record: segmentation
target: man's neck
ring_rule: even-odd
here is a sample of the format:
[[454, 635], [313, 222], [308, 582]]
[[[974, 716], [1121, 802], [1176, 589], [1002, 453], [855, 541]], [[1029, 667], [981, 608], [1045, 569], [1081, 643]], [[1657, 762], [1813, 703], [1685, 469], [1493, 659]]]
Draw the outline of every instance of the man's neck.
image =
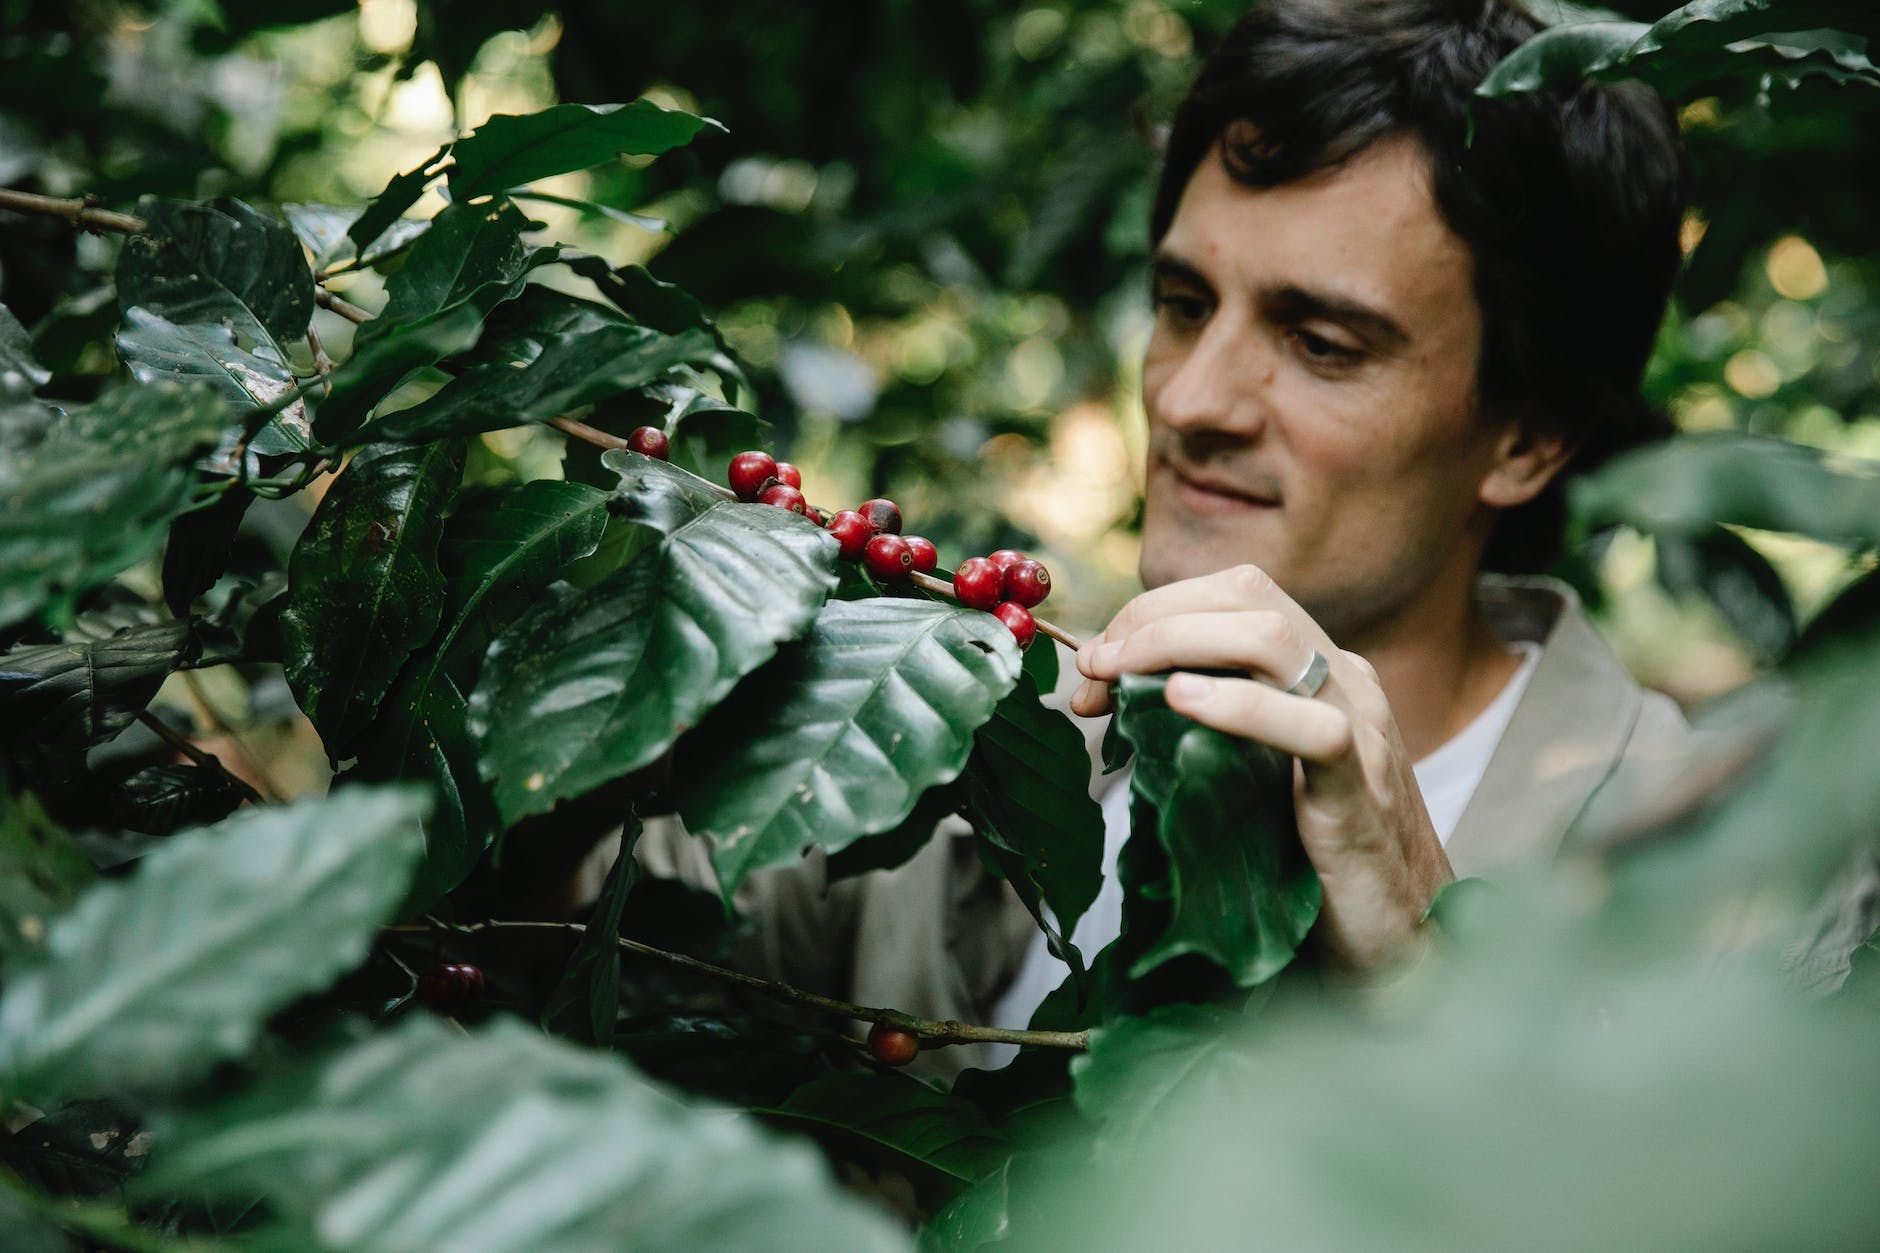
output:
[[1346, 647], [1362, 655], [1375, 667], [1411, 759], [1421, 760], [1461, 732], [1494, 700], [1521, 666], [1520, 655], [1495, 634], [1473, 598], [1473, 573], [1465, 580], [1428, 588], [1423, 596]]

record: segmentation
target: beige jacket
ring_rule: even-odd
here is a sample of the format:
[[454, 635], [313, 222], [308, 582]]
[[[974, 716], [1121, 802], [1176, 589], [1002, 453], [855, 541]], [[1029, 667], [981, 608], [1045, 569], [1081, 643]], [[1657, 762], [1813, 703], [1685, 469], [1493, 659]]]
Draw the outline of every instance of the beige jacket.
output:
[[[969, 828], [952, 819], [917, 857], [899, 868], [827, 883], [822, 857], [811, 855], [799, 865], [754, 876], [738, 893], [738, 903], [756, 927], [738, 958], [747, 969], [860, 1004], [893, 1007], [930, 1018], [983, 1021], [1014, 975], [1035, 925], [1011, 891], [981, 868]], [[1543, 649], [1529, 685], [1447, 847], [1457, 876], [1491, 876], [1548, 863], [1557, 854], [1571, 825], [1620, 765], [1670, 753], [1686, 732], [1684, 719], [1669, 698], [1642, 690], [1595, 632], [1570, 588], [1551, 580], [1483, 578], [1478, 593], [1491, 624], [1505, 639], [1537, 641]], [[648, 824], [639, 855], [649, 871], [703, 883], [711, 881], [705, 847], [669, 822]], [[974, 1049], [954, 1048], [935, 1060], [945, 1072], [982, 1063]]]

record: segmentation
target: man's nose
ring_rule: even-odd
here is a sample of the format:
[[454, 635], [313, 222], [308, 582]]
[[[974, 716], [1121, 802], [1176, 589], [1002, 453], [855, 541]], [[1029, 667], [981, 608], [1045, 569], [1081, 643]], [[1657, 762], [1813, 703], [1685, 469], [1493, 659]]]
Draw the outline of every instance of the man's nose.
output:
[[1213, 431], [1249, 438], [1257, 434], [1265, 422], [1265, 393], [1274, 380], [1276, 366], [1269, 354], [1263, 352], [1245, 329], [1217, 319], [1189, 344], [1185, 354], [1161, 382], [1154, 399], [1155, 418], [1172, 430], [1181, 434]]

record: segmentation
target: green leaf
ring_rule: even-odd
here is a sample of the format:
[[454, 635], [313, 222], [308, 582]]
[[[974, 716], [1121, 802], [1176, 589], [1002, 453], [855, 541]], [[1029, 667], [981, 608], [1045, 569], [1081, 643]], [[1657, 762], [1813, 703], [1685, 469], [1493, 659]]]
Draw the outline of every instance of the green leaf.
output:
[[381, 707], [381, 715], [361, 744], [358, 769], [347, 776], [376, 781], [403, 779], [431, 782], [438, 790], [439, 804], [425, 825], [426, 855], [413, 887], [412, 910], [421, 910], [461, 882], [503, 827], [492, 797], [478, 770], [477, 744], [468, 730], [466, 700], [450, 669], [468, 655], [479, 659], [493, 634], [510, 621], [571, 564], [596, 549], [606, 520], [605, 493], [577, 484], [542, 479], [472, 499], [448, 520], [439, 561], [448, 578], [441, 630], [432, 646], [419, 650]]
[[[1001, 701], [990, 721], [979, 729], [964, 777], [968, 817], [977, 832], [994, 846], [1010, 880], [1066, 961], [1078, 970], [1082, 963], [1067, 939], [1101, 887], [1105, 832], [1100, 807], [1089, 794], [1090, 761], [1084, 739], [1065, 714], [1045, 708], [1032, 684], [1020, 683]], [[1048, 927], [1038, 908], [1040, 900], [1050, 908], [1056, 927]]]
[[626, 104], [591, 105], [562, 104], [527, 115], [497, 114], [453, 146], [450, 182], [452, 197], [461, 203], [558, 174], [586, 169], [625, 155], [658, 155], [687, 143], [705, 126], [723, 127], [714, 121], [663, 107], [645, 99]]
[[445, 508], [456, 490], [464, 468], [465, 448], [456, 440], [419, 446], [371, 449], [356, 455], [328, 491], [291, 557], [288, 602], [281, 619], [287, 681], [335, 760], [352, 755], [359, 736], [373, 719], [406, 657], [430, 639], [442, 611], [445, 583], [437, 558]]
[[637, 814], [630, 813], [621, 837], [619, 851], [602, 886], [601, 893], [542, 1017], [547, 1028], [589, 1044], [611, 1045], [620, 1009], [620, 938], [623, 912], [630, 892], [639, 880], [639, 864], [633, 852], [642, 828]]
[[0, 1071], [8, 1091], [38, 1100], [65, 1092], [109, 1090], [161, 1093], [188, 1083], [246, 1049], [268, 1015], [333, 980], [362, 959], [387, 915], [404, 895], [406, 877], [419, 849], [414, 825], [421, 806], [408, 791], [352, 789], [318, 800], [244, 811], [213, 827], [178, 835], [141, 860], [133, 876], [99, 883], [52, 927], [42, 959], [10, 971], [0, 1009]]
[[677, 366], [710, 359], [718, 349], [709, 333], [695, 330], [671, 337], [631, 322], [606, 307], [534, 287], [491, 316], [478, 347], [455, 380], [421, 403], [381, 418], [358, 432], [357, 439], [413, 442], [549, 421], [578, 407], [650, 384]]
[[670, 224], [664, 220], [622, 210], [609, 205], [531, 190], [511, 190], [510, 195], [514, 200], [546, 203], [576, 210], [590, 218], [604, 218], [655, 233], [670, 233]]
[[470, 705], [472, 731], [482, 744], [482, 766], [506, 821], [537, 813], [649, 763], [787, 640], [803, 632], [835, 581], [836, 542], [799, 516], [767, 506], [735, 503], [705, 482], [658, 461], [611, 450], [602, 460], [623, 476], [617, 508], [665, 536], [626, 566], [579, 593], [570, 589], [534, 607], [492, 643]]
[[771, 1120], [815, 1133], [831, 1134], [879, 1159], [882, 1168], [909, 1175], [920, 1183], [943, 1186], [949, 1192], [982, 1177], [999, 1167], [1009, 1156], [1012, 1148], [998, 1129], [977, 1106], [899, 1072], [834, 1073], [797, 1088], [781, 1106], [753, 1110]]
[[8, 402], [26, 397], [51, 379], [50, 372], [39, 365], [33, 356], [30, 335], [10, 310], [0, 303], [0, 402]]
[[401, 217], [421, 196], [449, 149], [446, 145], [415, 169], [395, 176], [381, 193], [360, 213], [347, 232], [356, 256], [364, 256], [373, 243], [400, 221]]
[[1590, 529], [1621, 523], [1647, 533], [1702, 537], [1718, 523], [1800, 534], [1828, 542], [1863, 547], [1880, 546], [1880, 464], [1832, 456], [1798, 444], [1730, 433], [1685, 437], [1628, 454], [1592, 476], [1575, 482], [1569, 499], [1580, 527]]
[[1658, 579], [1673, 595], [1705, 597], [1759, 659], [1766, 663], [1782, 658], [1795, 642], [1797, 634], [1793, 605], [1785, 584], [1766, 558], [1735, 533], [1720, 528], [1698, 538], [1663, 534], [1656, 538]]
[[826, 876], [831, 881], [879, 870], [891, 869], [906, 863], [919, 853], [933, 837], [938, 823], [958, 812], [964, 803], [955, 785], [946, 785], [928, 789], [907, 817], [895, 828], [851, 844], [827, 857]]
[[429, 229], [413, 245], [403, 266], [387, 281], [387, 302], [379, 316], [361, 326], [356, 341], [361, 349], [404, 327], [462, 305], [484, 314], [523, 291], [528, 273], [558, 258], [555, 247], [525, 247], [520, 236], [538, 227], [510, 201], [501, 200], [483, 205], [452, 204], [434, 218]]
[[208, 383], [237, 413], [257, 408], [273, 408], [272, 417], [250, 443], [253, 452], [268, 455], [306, 451], [312, 444], [305, 402], [296, 396], [298, 384], [277, 345], [265, 338], [244, 347], [231, 327], [221, 322], [175, 323], [144, 307], [129, 307], [115, 341], [120, 358], [139, 383], [165, 380]]
[[157, 550], [173, 520], [189, 508], [197, 486], [193, 463], [223, 432], [225, 406], [207, 389], [161, 384], [113, 389], [92, 404], [52, 420], [32, 447], [0, 457], [0, 496], [8, 505], [0, 514], [0, 630], [38, 614], [57, 620], [68, 617], [76, 597]]
[[35, 797], [9, 789], [0, 793], [0, 961], [8, 971], [25, 956], [43, 948], [49, 922], [67, 909], [96, 876], [91, 864], [60, 828], [47, 817]]
[[1139, 979], [1171, 959], [1190, 953], [1206, 956], [1245, 988], [1264, 982], [1287, 965], [1317, 917], [1322, 897], [1319, 881], [1300, 847], [1292, 812], [1293, 759], [1267, 747], [1206, 728], [1166, 707], [1163, 691], [1167, 676], [1126, 676], [1118, 686], [1118, 727], [1137, 753], [1131, 783], [1135, 806], [1134, 833], [1153, 831], [1169, 857], [1172, 915], [1166, 932], [1130, 967], [1130, 977]]
[[1250, 1063], [1246, 1049], [1233, 1030], [1246, 1018], [1215, 1006], [1181, 1004], [1159, 1007], [1140, 1017], [1123, 1017], [1091, 1030], [1089, 1050], [1070, 1061], [1077, 1106], [1085, 1116], [1100, 1125], [1099, 1149], [1113, 1152], [1138, 1143], [1146, 1128], [1175, 1119], [1207, 1102], [1211, 1092], [1246, 1075]]
[[0, 656], [0, 738], [58, 754], [77, 754], [111, 739], [138, 717], [176, 666], [194, 658], [195, 645], [186, 623], [131, 626], [103, 639], [21, 647]]
[[171, 526], [163, 557], [162, 580], [165, 605], [179, 618], [187, 618], [197, 598], [211, 590], [227, 570], [234, 542], [242, 521], [255, 499], [253, 492], [238, 484], [223, 491], [211, 504], [183, 515]]
[[176, 324], [226, 324], [251, 345], [262, 342], [280, 343], [305, 336], [314, 306], [314, 284], [299, 241], [287, 225], [239, 201], [225, 198], [208, 204], [147, 200], [138, 205], [148, 231], [128, 238], [117, 264], [116, 283], [121, 308], [141, 306]]
[[322, 381], [322, 386], [302, 399], [316, 405], [312, 430], [317, 441], [337, 443], [355, 429], [378, 403], [412, 372], [474, 347], [483, 330], [483, 310], [471, 304], [459, 303], [427, 316], [405, 322], [362, 343], [355, 341], [355, 353]]
[[666, 426], [671, 463], [713, 482], [724, 482], [729, 462], [738, 452], [765, 446], [769, 424], [751, 414], [694, 388], [663, 385], [648, 392], [662, 393], [672, 407]]
[[141, 1196], [264, 1197], [273, 1213], [302, 1233], [301, 1248], [399, 1250], [474, 1249], [481, 1253], [532, 1253], [629, 1248], [648, 1251], [760, 1248], [778, 1253], [906, 1249], [908, 1242], [892, 1222], [839, 1191], [813, 1148], [759, 1132], [748, 1120], [674, 1100], [611, 1057], [560, 1043], [504, 1018], [466, 1038], [423, 1016], [345, 1050], [302, 1065], [212, 1107], [168, 1120], [155, 1131], [166, 1150], [134, 1185]]
[[1613, 21], [1574, 24], [1546, 29], [1533, 36], [1501, 61], [1476, 90], [1477, 95], [1490, 98], [1570, 87], [1590, 77], [1624, 63], [1628, 51], [1651, 29], [1647, 23]]
[[180, 829], [219, 821], [233, 812], [249, 794], [245, 786], [216, 765], [149, 766], [110, 786], [102, 799], [109, 828], [129, 830], [152, 836], [167, 836]]
[[681, 743], [675, 764], [677, 804], [689, 830], [714, 839], [714, 866], [727, 898], [750, 871], [793, 861], [811, 844], [833, 852], [862, 837], [893, 829], [911, 812], [927, 788], [953, 780], [965, 766], [975, 733], [1017, 681], [1021, 660], [1009, 631], [990, 615], [926, 600], [875, 599], [826, 603], [809, 634], [735, 692]]
[[602, 294], [635, 321], [670, 335], [678, 335], [690, 330], [716, 331], [715, 323], [698, 300], [677, 285], [659, 281], [641, 265], [610, 267], [603, 258], [591, 255], [578, 255], [568, 258], [569, 269], [591, 281]]

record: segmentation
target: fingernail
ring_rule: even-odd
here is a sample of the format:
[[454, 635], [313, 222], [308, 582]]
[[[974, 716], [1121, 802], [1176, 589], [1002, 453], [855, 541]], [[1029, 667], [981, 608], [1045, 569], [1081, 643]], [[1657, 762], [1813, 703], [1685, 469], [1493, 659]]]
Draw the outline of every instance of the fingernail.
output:
[[1168, 698], [1191, 705], [1203, 702], [1210, 691], [1211, 681], [1203, 677], [1187, 673], [1176, 673], [1167, 680], [1165, 691]]

